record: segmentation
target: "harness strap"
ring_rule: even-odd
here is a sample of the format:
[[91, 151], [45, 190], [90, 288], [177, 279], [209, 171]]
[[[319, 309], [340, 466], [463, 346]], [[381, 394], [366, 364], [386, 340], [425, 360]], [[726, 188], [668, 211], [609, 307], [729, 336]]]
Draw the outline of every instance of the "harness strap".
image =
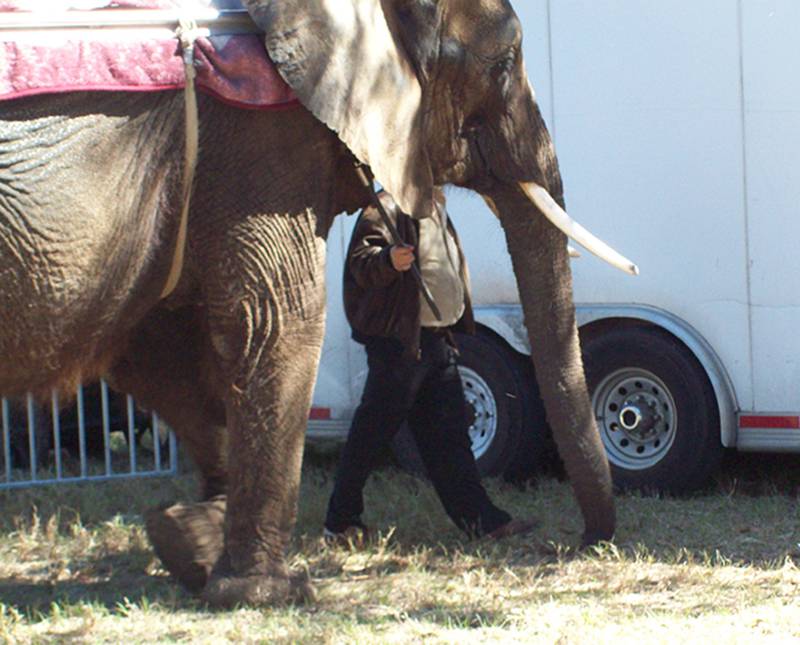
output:
[[194, 43], [202, 33], [194, 19], [180, 19], [176, 35], [179, 39], [182, 48], [185, 78], [185, 154], [183, 174], [183, 195], [181, 216], [170, 271], [160, 297], [165, 298], [175, 289], [183, 269], [187, 235], [188, 217], [194, 178], [197, 164], [199, 145], [199, 121], [197, 99], [195, 85], [196, 71], [194, 65]]

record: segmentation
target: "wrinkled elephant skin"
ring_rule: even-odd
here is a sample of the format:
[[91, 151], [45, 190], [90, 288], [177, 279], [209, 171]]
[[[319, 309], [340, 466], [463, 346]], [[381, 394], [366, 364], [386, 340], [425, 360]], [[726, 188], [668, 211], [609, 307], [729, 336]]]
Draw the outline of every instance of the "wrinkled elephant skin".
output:
[[14, 395], [30, 389], [42, 394], [57, 386], [65, 390], [102, 374], [158, 412], [174, 429], [201, 472], [204, 504], [161, 509], [148, 515], [147, 526], [158, 554], [180, 581], [215, 605], [265, 605], [312, 597], [306, 580], [289, 575], [284, 554], [295, 522], [304, 434], [325, 325], [324, 243], [334, 215], [364, 207], [370, 200], [353, 171], [355, 159], [367, 164], [404, 209], [417, 217], [429, 214], [435, 188], [451, 183], [479, 192], [494, 209], [506, 231], [546, 409], [584, 517], [586, 543], [611, 538], [615, 523], [610, 477], [589, 404], [580, 357], [565, 236], [548, 223], [519, 189], [519, 182], [535, 182], [563, 204], [561, 180], [553, 147], [529, 85], [521, 56], [519, 23], [507, 0], [245, 0], [252, 17], [264, 31], [267, 50], [303, 105], [289, 110], [244, 112], [200, 96], [200, 153], [188, 222], [186, 260], [177, 290], [164, 301], [160, 297], [173, 257], [181, 207], [184, 130], [182, 95], [173, 92], [133, 95], [102, 93], [21, 99], [0, 105], [0, 391]]

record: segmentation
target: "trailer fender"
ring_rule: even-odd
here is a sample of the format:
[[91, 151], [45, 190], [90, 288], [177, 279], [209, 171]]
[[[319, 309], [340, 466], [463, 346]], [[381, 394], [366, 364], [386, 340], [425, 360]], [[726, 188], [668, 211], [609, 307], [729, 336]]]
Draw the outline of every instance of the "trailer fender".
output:
[[[630, 304], [611, 304], [607, 305], [577, 304], [576, 309], [578, 328], [604, 320], [639, 321], [648, 323], [667, 331], [686, 345], [703, 367], [713, 388], [718, 403], [722, 446], [735, 448], [737, 440], [737, 413], [738, 407], [735, 391], [731, 380], [719, 357], [711, 346], [700, 333], [684, 320], [665, 310], [646, 305]], [[521, 305], [475, 306], [475, 318], [477, 323], [486, 327], [502, 338], [517, 352], [530, 356], [530, 346]]]

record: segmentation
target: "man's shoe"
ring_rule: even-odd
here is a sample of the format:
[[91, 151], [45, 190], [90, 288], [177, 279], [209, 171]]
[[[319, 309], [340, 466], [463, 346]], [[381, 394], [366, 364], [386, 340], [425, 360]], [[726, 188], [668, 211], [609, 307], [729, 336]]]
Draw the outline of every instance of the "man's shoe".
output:
[[540, 523], [534, 519], [513, 519], [485, 535], [484, 539], [488, 541], [497, 541], [511, 536], [524, 535], [533, 531]]
[[371, 540], [371, 531], [364, 525], [361, 524], [357, 525], [351, 525], [342, 531], [336, 532], [332, 531], [326, 527], [323, 528], [323, 543], [328, 546], [361, 549], [365, 547]]

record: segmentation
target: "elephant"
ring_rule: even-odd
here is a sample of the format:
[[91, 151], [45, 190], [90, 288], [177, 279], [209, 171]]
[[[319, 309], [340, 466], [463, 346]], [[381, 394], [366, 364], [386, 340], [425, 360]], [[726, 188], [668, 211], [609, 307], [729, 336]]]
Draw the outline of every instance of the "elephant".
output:
[[311, 593], [308, 583], [289, 572], [284, 555], [295, 523], [304, 436], [325, 326], [324, 243], [334, 216], [366, 207], [372, 197], [356, 169], [362, 163], [407, 213], [424, 218], [432, 212], [434, 190], [451, 184], [481, 194], [503, 226], [520, 294], [536, 373], [547, 415], [585, 522], [584, 546], [614, 537], [615, 509], [609, 470], [585, 384], [572, 292], [566, 233], [611, 261], [623, 262], [566, 215], [558, 159], [521, 59], [521, 26], [509, 0], [243, 0], [249, 15], [263, 33], [267, 52], [300, 103], [290, 110], [245, 111], [199, 95], [200, 148], [186, 232], [185, 258], [176, 289], [162, 298], [181, 228], [184, 121], [182, 92], [128, 94], [104, 92], [21, 98], [0, 104], [0, 393], [63, 391], [101, 375], [157, 412], [173, 427], [202, 475], [201, 502], [153, 511], [146, 524], [166, 567], [213, 605], [269, 605]]

